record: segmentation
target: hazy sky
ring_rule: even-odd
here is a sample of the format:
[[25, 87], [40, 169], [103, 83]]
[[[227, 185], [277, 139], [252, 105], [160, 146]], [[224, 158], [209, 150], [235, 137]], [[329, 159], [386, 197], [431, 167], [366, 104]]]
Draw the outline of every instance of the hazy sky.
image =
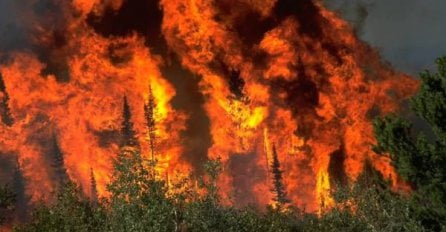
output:
[[422, 70], [434, 67], [432, 64], [435, 58], [442, 55], [446, 55], [446, 0], [325, 0], [330, 7], [338, 10], [345, 18], [353, 23], [357, 28], [361, 38], [379, 49], [384, 59], [393, 64], [398, 69], [416, 75]]

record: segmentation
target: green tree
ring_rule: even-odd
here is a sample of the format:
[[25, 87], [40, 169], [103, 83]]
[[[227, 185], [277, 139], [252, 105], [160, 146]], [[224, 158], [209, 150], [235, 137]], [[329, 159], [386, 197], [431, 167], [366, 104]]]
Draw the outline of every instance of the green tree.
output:
[[253, 206], [245, 207], [238, 207], [235, 205], [225, 205], [220, 198], [218, 184], [218, 178], [222, 170], [221, 160], [209, 160], [204, 167], [206, 175], [200, 181], [200, 185], [203, 189], [205, 194], [191, 200], [187, 205], [184, 211], [183, 219], [186, 226], [186, 231], [222, 231], [226, 232], [231, 231], [235, 232], [264, 231], [278, 232], [283, 231], [296, 231], [298, 221], [295, 212], [291, 210], [281, 211], [269, 207], [265, 213], [259, 210], [259, 208]]
[[61, 188], [54, 203], [47, 205], [44, 203], [39, 204], [32, 214], [29, 222], [25, 224], [17, 226], [14, 230], [20, 232], [41, 232], [78, 231], [84, 232], [97, 231], [106, 231], [105, 224], [105, 212], [103, 208], [93, 207], [88, 199], [83, 194], [80, 188], [74, 183], [68, 180]]
[[332, 194], [337, 203], [335, 207], [328, 211], [318, 217], [314, 217], [308, 214], [304, 215], [301, 220], [301, 231], [320, 231], [340, 231], [361, 232], [368, 231], [373, 232], [377, 231], [400, 232], [415, 232], [424, 231], [419, 221], [410, 214], [410, 202], [405, 196], [401, 196], [391, 191], [388, 181], [385, 181], [381, 174], [372, 167], [371, 163], [367, 161], [364, 166], [361, 175], [357, 178], [356, 182], [345, 185], [338, 185], [336, 189]]
[[374, 123], [374, 128], [377, 140], [377, 144], [373, 149], [378, 153], [384, 155], [389, 155], [399, 174], [413, 185], [414, 192], [412, 195], [412, 214], [421, 220], [425, 228], [435, 231], [446, 230], [446, 117], [446, 57], [437, 59], [438, 73], [433, 73], [426, 71], [421, 74], [421, 85], [419, 91], [412, 99], [411, 103], [413, 111], [420, 117], [426, 121], [433, 135], [433, 138], [427, 138], [423, 133], [415, 134], [412, 128], [412, 124], [408, 120], [392, 115], [377, 119]]
[[109, 204], [110, 208], [110, 214], [108, 222], [108, 226], [111, 231], [172, 231], [174, 226], [172, 204], [166, 197], [167, 189], [163, 181], [156, 180], [154, 176], [145, 168], [147, 167], [138, 149], [128, 148], [123, 148], [114, 163], [114, 167], [113, 178], [108, 187], [111, 197]]

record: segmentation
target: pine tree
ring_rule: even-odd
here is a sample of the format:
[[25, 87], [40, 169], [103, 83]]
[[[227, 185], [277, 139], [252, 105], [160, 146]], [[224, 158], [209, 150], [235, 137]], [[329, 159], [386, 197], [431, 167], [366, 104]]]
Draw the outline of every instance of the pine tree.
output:
[[94, 168], [90, 168], [90, 200], [93, 205], [97, 205], [98, 201], [97, 185], [93, 169]]
[[7, 90], [6, 92], [6, 87], [2, 76], [0, 72], [0, 92], [3, 92], [3, 97], [0, 101], [0, 105], [1, 119], [4, 124], [8, 126], [12, 126], [14, 122], [13, 118], [11, 114], [11, 111], [9, 107], [9, 96]]
[[155, 162], [155, 155], [156, 149], [155, 151], [156, 141], [156, 126], [155, 117], [156, 103], [153, 94], [151, 86], [149, 86], [149, 95], [148, 102], [144, 104], [144, 109], [147, 127], [148, 131], [149, 143], [151, 155], [152, 162]]
[[273, 161], [271, 165], [271, 171], [273, 178], [273, 188], [271, 191], [273, 192], [274, 196], [273, 200], [277, 203], [279, 207], [284, 205], [289, 202], [289, 201], [286, 196], [285, 187], [283, 183], [283, 180], [282, 175], [283, 171], [281, 170], [277, 152], [275, 145], [274, 143], [272, 149], [273, 155]]
[[426, 121], [433, 133], [434, 138], [429, 139], [422, 134], [415, 138], [410, 122], [395, 115], [392, 115], [377, 119], [374, 123], [374, 128], [377, 140], [377, 145], [373, 148], [378, 154], [389, 155], [398, 172], [403, 178], [411, 183], [416, 191], [413, 195], [413, 206], [412, 211], [416, 217], [420, 219], [425, 227], [430, 230], [438, 231], [446, 228], [446, 129], [446, 57], [437, 59], [438, 73], [433, 74], [428, 71], [421, 74], [422, 83], [419, 91], [416, 96], [412, 98], [412, 109], [417, 115]]
[[122, 117], [123, 119], [121, 129], [122, 142], [121, 146], [124, 147], [130, 147], [139, 148], [139, 144], [136, 137], [136, 133], [134, 129], [130, 108], [126, 95], [124, 98], [123, 107]]
[[52, 155], [53, 160], [52, 165], [57, 181], [60, 185], [62, 188], [69, 180], [69, 179], [66, 168], [65, 169], [64, 159], [64, 155], [58, 143], [56, 136], [53, 136], [51, 147], [53, 149], [51, 150], [53, 157]]

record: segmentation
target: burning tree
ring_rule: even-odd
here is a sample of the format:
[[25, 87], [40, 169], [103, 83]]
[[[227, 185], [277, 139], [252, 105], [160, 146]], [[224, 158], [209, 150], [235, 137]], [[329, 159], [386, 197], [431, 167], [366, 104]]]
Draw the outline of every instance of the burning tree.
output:
[[144, 110], [145, 116], [148, 132], [149, 142], [151, 157], [151, 161], [155, 163], [155, 153], [156, 133], [156, 126], [155, 117], [156, 103], [153, 94], [151, 86], [149, 86], [149, 90], [148, 94], [149, 94], [147, 103], [144, 104]]

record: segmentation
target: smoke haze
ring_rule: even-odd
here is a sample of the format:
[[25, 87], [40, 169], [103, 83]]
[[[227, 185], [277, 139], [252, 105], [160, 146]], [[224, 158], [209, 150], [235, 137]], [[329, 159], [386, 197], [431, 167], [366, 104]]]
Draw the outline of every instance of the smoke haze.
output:
[[325, 0], [326, 4], [332, 9], [336, 10], [347, 20], [353, 24], [361, 38], [369, 43], [380, 51], [383, 57], [398, 69], [415, 76], [420, 72], [426, 69], [432, 69], [433, 60], [440, 56], [446, 55], [446, 33], [445, 29], [446, 21], [446, 17], [444, 14], [446, 7], [446, 1], [442, 0]]

